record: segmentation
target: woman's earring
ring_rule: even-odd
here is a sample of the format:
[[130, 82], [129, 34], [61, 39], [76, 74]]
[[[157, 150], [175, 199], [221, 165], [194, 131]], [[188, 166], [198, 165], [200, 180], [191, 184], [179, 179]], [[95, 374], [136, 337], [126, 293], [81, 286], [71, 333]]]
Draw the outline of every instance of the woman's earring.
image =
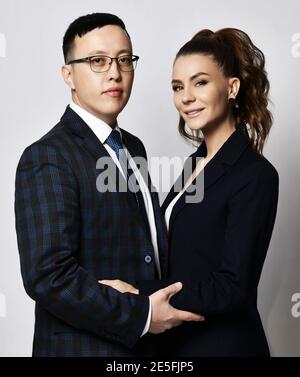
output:
[[239, 105], [237, 101], [236, 102], [236, 97], [230, 97], [229, 99], [229, 103], [230, 101], [232, 105], [235, 109], [239, 109]]

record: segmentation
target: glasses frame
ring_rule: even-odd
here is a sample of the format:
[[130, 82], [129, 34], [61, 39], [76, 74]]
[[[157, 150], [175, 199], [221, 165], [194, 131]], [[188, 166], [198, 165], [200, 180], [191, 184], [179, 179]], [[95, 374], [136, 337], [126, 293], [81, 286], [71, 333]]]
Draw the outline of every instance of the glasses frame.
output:
[[[104, 55], [95, 55], [82, 58], [69, 61], [70, 62], [66, 63], [67, 65], [71, 64], [75, 64], [87, 62], [90, 64], [90, 69], [95, 73], [103, 73], [109, 71], [111, 67], [113, 61], [116, 60], [117, 65], [119, 69], [123, 72], [130, 72], [134, 71], [137, 65], [138, 59], [139, 61], [139, 56], [135, 55], [131, 54], [133, 55], [124, 55], [117, 57], [112, 57]], [[108, 69], [104, 70], [105, 71], [98, 72], [92, 69], [92, 58], [96, 58], [97, 57], [109, 58], [110, 60], [109, 64]], [[130, 57], [134, 59], [133, 62], [136, 64], [133, 64], [133, 69], [131, 70], [125, 70], [121, 68], [119, 61], [119, 59], [123, 58], [126, 57]]]

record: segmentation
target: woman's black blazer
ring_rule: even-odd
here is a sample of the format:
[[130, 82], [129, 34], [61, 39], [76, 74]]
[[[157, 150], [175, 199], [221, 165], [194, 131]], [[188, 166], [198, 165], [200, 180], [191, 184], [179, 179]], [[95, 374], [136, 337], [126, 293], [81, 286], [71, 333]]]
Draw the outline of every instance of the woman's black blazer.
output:
[[[167, 332], [161, 336], [162, 351], [171, 356], [269, 356], [269, 350], [257, 307], [257, 288], [271, 237], [277, 210], [278, 192], [278, 175], [276, 170], [267, 159], [253, 150], [245, 126], [240, 126], [229, 138], [205, 167], [203, 171], [193, 183], [195, 187], [204, 182], [203, 199], [194, 204], [190, 193], [185, 192], [175, 204], [170, 218], [169, 229], [168, 277], [162, 285], [174, 281], [183, 281], [183, 289], [171, 299], [171, 304], [177, 308], [204, 314], [206, 321], [198, 323], [193, 322], [184, 324]], [[196, 157], [203, 157], [207, 154], [204, 141], [191, 157], [195, 164]], [[177, 193], [173, 186], [163, 205], [163, 212]], [[147, 293], [146, 284], [141, 292]]]

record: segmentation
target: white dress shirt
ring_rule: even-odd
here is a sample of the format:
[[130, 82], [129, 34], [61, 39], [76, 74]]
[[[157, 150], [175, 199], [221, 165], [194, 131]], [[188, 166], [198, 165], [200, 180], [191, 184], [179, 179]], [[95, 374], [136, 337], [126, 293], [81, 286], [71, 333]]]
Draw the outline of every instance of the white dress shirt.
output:
[[184, 192], [185, 191], [180, 191], [173, 199], [168, 206], [165, 212], [165, 220], [167, 228], [168, 232], [169, 230], [169, 223], [172, 212], [173, 209], [175, 205]]
[[165, 212], [165, 220], [167, 228], [168, 232], [169, 230], [169, 224], [172, 212], [175, 205], [182, 195], [192, 183], [192, 180], [196, 178], [200, 172], [204, 169], [204, 160], [202, 159], [200, 160], [199, 160], [194, 171], [187, 181], [183, 189], [179, 192], [178, 193], [169, 204]]
[[[156, 269], [157, 269], [159, 278], [161, 278], [161, 273], [158, 250], [157, 236], [154, 213], [151, 197], [150, 193], [146, 184], [134, 161], [124, 145], [124, 149], [127, 156], [128, 162], [131, 168], [134, 173], [140, 187], [143, 197], [146, 211], [148, 219], [152, 242], [154, 250], [154, 256]], [[105, 142], [112, 131], [112, 129], [109, 125], [73, 102], [71, 102], [70, 106], [72, 110], [76, 112], [81, 118], [91, 129], [96, 136], [103, 145], [111, 157], [125, 179], [125, 177], [122, 168], [114, 150], [108, 145]], [[148, 332], [151, 320], [151, 301], [149, 297], [149, 312], [145, 327], [141, 336], [142, 336]], [[122, 133], [118, 125], [113, 129], [119, 131], [122, 137]]]

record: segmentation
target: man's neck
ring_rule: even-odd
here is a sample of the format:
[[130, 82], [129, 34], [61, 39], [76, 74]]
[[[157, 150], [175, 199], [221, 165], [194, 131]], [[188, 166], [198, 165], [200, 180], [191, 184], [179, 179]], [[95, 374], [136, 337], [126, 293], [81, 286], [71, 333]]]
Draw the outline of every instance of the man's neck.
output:
[[94, 111], [80, 102], [77, 97], [72, 96], [72, 100], [74, 103], [74, 104], [78, 106], [82, 109], [86, 111], [90, 114], [94, 116], [100, 120], [104, 122], [112, 128], [112, 129], [115, 128], [115, 127], [117, 123], [117, 117], [113, 116], [106, 116], [97, 112]]

